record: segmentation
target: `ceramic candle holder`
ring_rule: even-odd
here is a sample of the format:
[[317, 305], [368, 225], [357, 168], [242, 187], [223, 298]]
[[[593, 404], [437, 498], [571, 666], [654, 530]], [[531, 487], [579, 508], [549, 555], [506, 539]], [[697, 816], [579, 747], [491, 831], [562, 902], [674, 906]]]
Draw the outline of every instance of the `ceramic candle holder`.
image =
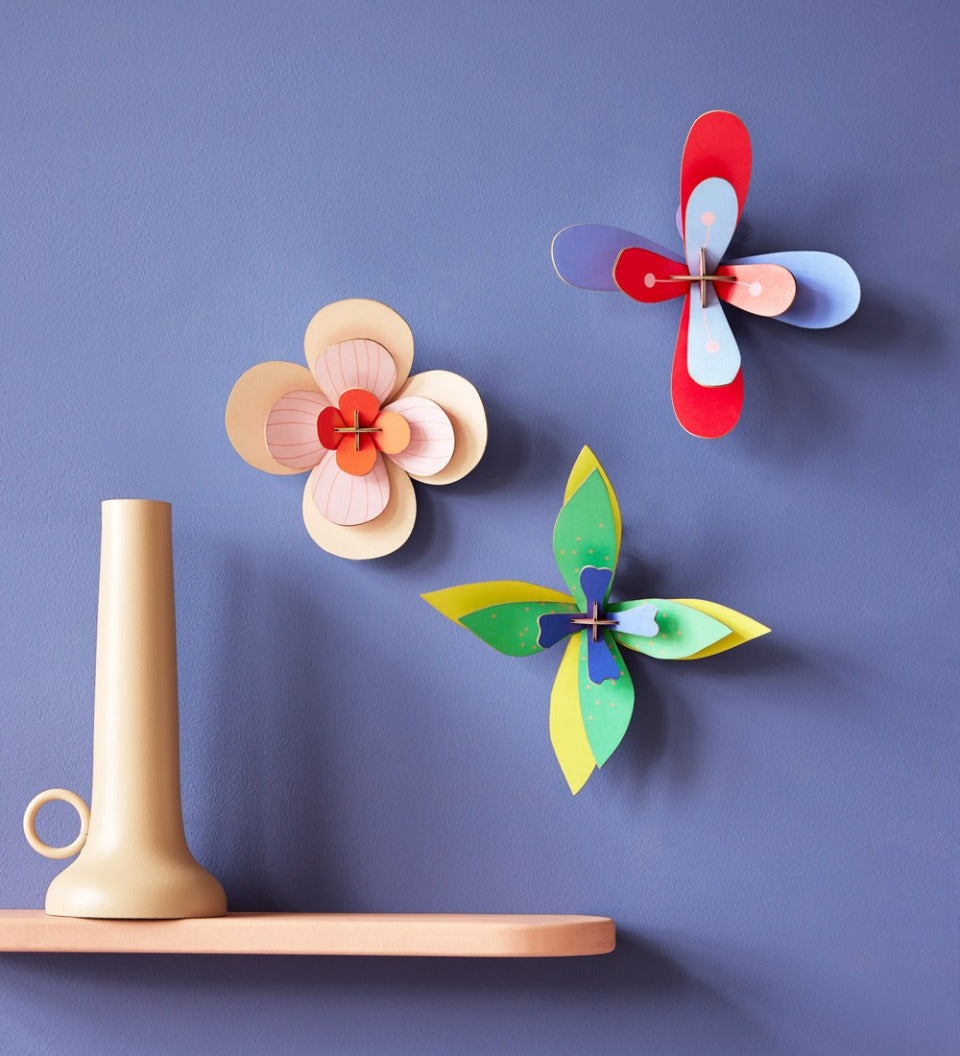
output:
[[[226, 913], [226, 897], [220, 883], [194, 860], [185, 840], [180, 797], [178, 711], [171, 508], [166, 502], [124, 499], [104, 501], [97, 641], [92, 795], [89, 812], [80, 797], [63, 789], [49, 789], [33, 799], [23, 820], [26, 838], [40, 854], [60, 859], [80, 852], [78, 859], [53, 880], [46, 895], [46, 912], [51, 915], [102, 918], [173, 918], [218, 916]], [[34, 822], [39, 807], [55, 798], [72, 803], [81, 817], [81, 832], [70, 846], [51, 848], [37, 837]]]

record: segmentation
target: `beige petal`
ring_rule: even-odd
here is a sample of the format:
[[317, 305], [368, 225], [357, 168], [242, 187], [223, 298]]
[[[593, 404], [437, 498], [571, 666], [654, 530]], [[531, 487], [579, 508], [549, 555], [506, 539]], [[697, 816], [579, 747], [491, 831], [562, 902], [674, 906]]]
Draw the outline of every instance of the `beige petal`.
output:
[[485, 450], [488, 432], [485, 411], [479, 394], [474, 386], [462, 376], [448, 371], [438, 370], [411, 376], [397, 397], [422, 396], [433, 401], [443, 409], [453, 424], [455, 441], [454, 455], [444, 469], [431, 476], [412, 475], [414, 479], [426, 483], [439, 485], [452, 483], [464, 477], [478, 464]]
[[249, 464], [268, 473], [283, 475], [298, 473], [309, 467], [300, 468], [285, 466], [272, 457], [266, 444], [265, 429], [271, 409], [278, 400], [289, 392], [298, 391], [320, 392], [310, 371], [298, 364], [276, 361], [257, 364], [244, 373], [235, 384], [227, 402], [225, 421], [229, 438], [237, 453]]
[[303, 518], [308, 532], [318, 546], [335, 556], [356, 560], [372, 559], [392, 553], [405, 543], [412, 531], [416, 517], [416, 499], [413, 486], [408, 475], [388, 460], [384, 459], [390, 486], [390, 495], [385, 509], [378, 517], [365, 523], [351, 526], [334, 524], [320, 513], [315, 504], [309, 480], [304, 490], [303, 505]]
[[307, 362], [314, 373], [317, 359], [328, 349], [342, 342], [358, 339], [368, 339], [386, 348], [395, 362], [397, 374], [392, 390], [386, 394], [381, 402], [385, 402], [398, 391], [407, 379], [413, 362], [414, 346], [412, 331], [404, 319], [387, 305], [372, 300], [356, 298], [335, 302], [323, 308], [311, 319], [306, 331], [304, 343]]

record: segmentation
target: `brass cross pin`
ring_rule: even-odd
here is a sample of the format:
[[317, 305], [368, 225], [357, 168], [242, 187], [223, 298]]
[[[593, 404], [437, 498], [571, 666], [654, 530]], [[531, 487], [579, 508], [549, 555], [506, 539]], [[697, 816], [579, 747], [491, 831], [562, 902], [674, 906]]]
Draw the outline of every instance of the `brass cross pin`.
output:
[[598, 642], [598, 628], [602, 627], [618, 625], [619, 620], [599, 619], [599, 604], [594, 601], [593, 606], [592, 616], [584, 616], [572, 619], [569, 621], [573, 624], [591, 628], [591, 636], [594, 643]]
[[364, 434], [370, 434], [382, 431], [380, 427], [361, 427], [360, 421], [359, 411], [354, 410], [353, 414], [354, 418], [354, 426], [335, 427], [333, 432], [344, 434], [354, 434], [355, 438], [355, 450], [359, 452], [361, 443], [361, 436]]
[[698, 282], [700, 286], [701, 302], [705, 303], [706, 298], [707, 282], [714, 282], [729, 283], [738, 281], [734, 276], [724, 276], [716, 274], [706, 274], [706, 248], [702, 246], [699, 250], [699, 275], [670, 275], [667, 279], [653, 280], [659, 282]]

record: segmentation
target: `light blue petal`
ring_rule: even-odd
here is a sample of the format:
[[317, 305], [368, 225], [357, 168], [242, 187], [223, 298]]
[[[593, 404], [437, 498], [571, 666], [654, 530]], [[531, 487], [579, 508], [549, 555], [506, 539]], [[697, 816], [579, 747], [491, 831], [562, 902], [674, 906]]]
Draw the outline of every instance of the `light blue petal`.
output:
[[817, 329], [831, 327], [843, 322], [855, 312], [860, 302], [860, 284], [851, 266], [838, 255], [818, 251], [786, 251], [747, 257], [727, 262], [731, 264], [778, 264], [790, 270], [797, 282], [797, 295], [789, 309], [775, 318], [798, 327]]
[[687, 344], [687, 367], [690, 377], [699, 385], [707, 387], [718, 387], [730, 384], [736, 377], [741, 365], [741, 359], [738, 347], [725, 315], [723, 305], [712, 288], [708, 288], [706, 305], [702, 305], [699, 283], [691, 283]]
[[618, 611], [614, 614], [618, 621], [618, 625], [615, 629], [616, 633], [652, 638], [657, 636], [660, 632], [660, 628], [656, 620], [658, 609], [656, 605], [648, 603]]
[[698, 184], [688, 199], [686, 213], [686, 231], [685, 252], [688, 269], [692, 275], [700, 274], [699, 251], [703, 247], [706, 252], [707, 274], [713, 274], [719, 264], [731, 240], [737, 224], [739, 209], [735, 188], [727, 181], [718, 177], [711, 177]]

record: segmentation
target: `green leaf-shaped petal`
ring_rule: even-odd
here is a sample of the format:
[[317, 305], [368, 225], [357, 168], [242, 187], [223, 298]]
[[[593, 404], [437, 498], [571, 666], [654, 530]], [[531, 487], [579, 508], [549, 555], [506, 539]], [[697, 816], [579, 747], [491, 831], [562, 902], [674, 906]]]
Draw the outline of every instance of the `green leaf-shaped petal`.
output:
[[557, 565], [575, 600], [582, 606], [586, 603], [580, 584], [580, 571], [585, 566], [615, 570], [618, 554], [618, 538], [614, 513], [609, 491], [600, 470], [595, 469], [590, 472], [583, 482], [564, 504], [559, 513], [554, 529], [553, 544]]
[[579, 611], [574, 603], [566, 603], [526, 601], [495, 605], [464, 615], [459, 622], [495, 649], [508, 655], [523, 656], [542, 651], [537, 642], [539, 632], [538, 617], [548, 613], [575, 613]]
[[590, 681], [588, 667], [588, 644], [586, 632], [580, 635], [579, 666], [579, 687], [581, 714], [589, 745], [598, 766], [602, 767], [622, 740], [631, 719], [634, 701], [634, 687], [619, 650], [608, 631], [604, 635], [622, 673], [616, 681], [606, 680], [598, 685]]
[[616, 495], [607, 474], [590, 448], [585, 445], [582, 449], [571, 471], [566, 484], [564, 496], [564, 503], [568, 500], [584, 481], [589, 474], [595, 470], [599, 472], [607, 489], [614, 517], [617, 550], [619, 551], [622, 530], [620, 509]]
[[659, 659], [676, 660], [685, 659], [713, 646], [731, 634], [730, 628], [711, 616], [693, 607], [674, 600], [660, 599], [646, 599], [611, 605], [608, 610], [616, 619], [616, 613], [643, 604], [654, 604], [657, 608], [656, 621], [659, 628], [658, 636], [651, 638], [613, 632], [614, 636], [624, 647]]
[[718, 603], [697, 599], [674, 599], [675, 603], [682, 604], [695, 609], [725, 624], [730, 632], [728, 636], [686, 658], [692, 660], [704, 658], [736, 647], [746, 642], [771, 632], [769, 628], [748, 616]]

